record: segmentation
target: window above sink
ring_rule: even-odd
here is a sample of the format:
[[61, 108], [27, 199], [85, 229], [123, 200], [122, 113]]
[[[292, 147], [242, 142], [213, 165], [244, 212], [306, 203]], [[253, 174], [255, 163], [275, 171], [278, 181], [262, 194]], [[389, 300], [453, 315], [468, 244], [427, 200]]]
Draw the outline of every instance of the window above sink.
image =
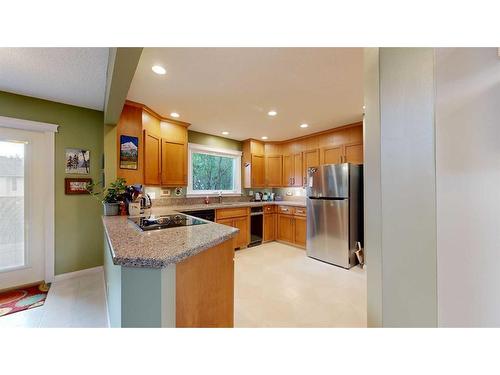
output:
[[188, 147], [188, 179], [187, 196], [195, 196], [220, 195], [241, 195], [241, 152], [232, 150], [222, 149], [196, 144], [190, 143]]

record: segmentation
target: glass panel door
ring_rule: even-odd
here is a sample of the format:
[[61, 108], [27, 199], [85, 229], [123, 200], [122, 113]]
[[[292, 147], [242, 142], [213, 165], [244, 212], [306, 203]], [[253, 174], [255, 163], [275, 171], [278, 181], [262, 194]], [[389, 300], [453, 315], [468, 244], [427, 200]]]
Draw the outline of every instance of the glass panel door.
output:
[[25, 143], [13, 141], [0, 140], [0, 272], [12, 269], [23, 267], [27, 265], [25, 246], [25, 190], [24, 186], [25, 176]]

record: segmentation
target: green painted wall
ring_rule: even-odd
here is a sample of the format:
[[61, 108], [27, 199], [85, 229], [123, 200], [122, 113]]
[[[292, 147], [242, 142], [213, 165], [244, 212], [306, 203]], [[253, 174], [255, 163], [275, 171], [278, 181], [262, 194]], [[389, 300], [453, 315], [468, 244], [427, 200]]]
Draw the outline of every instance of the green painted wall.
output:
[[241, 151], [242, 149], [242, 142], [235, 140], [227, 138], [216, 136], [194, 131], [188, 130], [188, 142], [193, 143], [209, 146], [226, 149], [236, 150]]
[[50, 123], [59, 125], [59, 131], [55, 137], [55, 246], [55, 273], [60, 274], [102, 265], [102, 257], [103, 251], [101, 215], [102, 210], [99, 201], [88, 195], [64, 195], [64, 180], [65, 176], [84, 177], [84, 175], [65, 175], [65, 148], [80, 148], [90, 150], [91, 164], [91, 179], [99, 181], [101, 177], [103, 150], [103, 112], [58, 103], [4, 92], [0, 92], [0, 116], [4, 116]]

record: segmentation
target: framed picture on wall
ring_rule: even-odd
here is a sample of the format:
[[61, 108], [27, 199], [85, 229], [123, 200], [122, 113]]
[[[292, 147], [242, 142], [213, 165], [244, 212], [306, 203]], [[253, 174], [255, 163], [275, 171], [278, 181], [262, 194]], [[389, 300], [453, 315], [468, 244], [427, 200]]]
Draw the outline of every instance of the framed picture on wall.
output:
[[133, 136], [121, 135], [120, 138], [120, 168], [123, 169], [138, 170], [138, 138]]
[[68, 148], [65, 150], [66, 156], [66, 174], [90, 174], [90, 151], [81, 149]]
[[87, 187], [92, 181], [92, 179], [90, 178], [65, 178], [65, 194], [69, 195], [80, 194], [89, 194]]

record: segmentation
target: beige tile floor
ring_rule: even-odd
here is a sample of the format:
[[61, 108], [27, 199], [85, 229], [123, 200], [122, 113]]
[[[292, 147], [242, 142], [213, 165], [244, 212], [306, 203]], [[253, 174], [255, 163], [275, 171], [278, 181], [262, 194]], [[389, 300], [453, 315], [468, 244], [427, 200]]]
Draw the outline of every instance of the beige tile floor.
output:
[[[235, 327], [366, 327], [366, 276], [364, 271], [357, 267], [350, 270], [345, 270], [307, 257], [304, 250], [273, 242], [268, 244], [238, 251], [235, 257]], [[5, 327], [108, 327], [107, 319], [103, 273], [99, 272], [53, 283], [44, 306], [5, 316], [0, 318], [0, 328]]]
[[275, 242], [237, 251], [235, 259], [235, 327], [366, 327], [366, 272], [358, 267], [347, 270], [306, 257], [304, 250]]
[[83, 276], [54, 282], [50, 289], [45, 303], [43, 306], [0, 317], [0, 328], [19, 327], [33, 328], [37, 327], [56, 328], [67, 328], [71, 327], [92, 328], [108, 327], [103, 274], [102, 271]]

